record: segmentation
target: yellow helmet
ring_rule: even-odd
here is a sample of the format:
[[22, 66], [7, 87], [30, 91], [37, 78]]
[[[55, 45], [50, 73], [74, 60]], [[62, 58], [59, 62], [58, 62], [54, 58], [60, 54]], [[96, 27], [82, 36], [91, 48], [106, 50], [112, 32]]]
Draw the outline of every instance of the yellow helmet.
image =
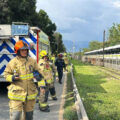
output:
[[46, 50], [42, 50], [40, 53], [40, 57], [43, 57], [47, 55], [47, 54]]
[[67, 56], [67, 53], [64, 53], [64, 56]]

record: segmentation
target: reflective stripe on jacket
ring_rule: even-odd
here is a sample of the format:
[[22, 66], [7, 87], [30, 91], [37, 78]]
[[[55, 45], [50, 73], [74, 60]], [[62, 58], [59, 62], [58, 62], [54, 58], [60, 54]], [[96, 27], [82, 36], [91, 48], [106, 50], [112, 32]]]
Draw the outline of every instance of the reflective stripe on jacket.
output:
[[[37, 90], [33, 80], [33, 71], [36, 70], [40, 72], [41, 73], [42, 73], [39, 67], [38, 66], [37, 62], [32, 58], [31, 57], [23, 58], [16, 56], [18, 57], [16, 57], [10, 61], [6, 67], [5, 71], [4, 72], [4, 76], [8, 82], [11, 82], [11, 85], [8, 86], [8, 95], [9, 99], [16, 100], [25, 101], [26, 99], [29, 100], [35, 99], [37, 94]], [[19, 75], [19, 79], [18, 80], [12, 81], [12, 76], [16, 74]]]
[[[42, 59], [39, 60], [39, 65], [40, 69], [44, 72], [44, 77], [47, 83], [50, 84], [53, 82], [53, 77], [52, 68], [49, 62], [46, 62]], [[47, 67], [48, 67], [48, 68], [47, 69]]]

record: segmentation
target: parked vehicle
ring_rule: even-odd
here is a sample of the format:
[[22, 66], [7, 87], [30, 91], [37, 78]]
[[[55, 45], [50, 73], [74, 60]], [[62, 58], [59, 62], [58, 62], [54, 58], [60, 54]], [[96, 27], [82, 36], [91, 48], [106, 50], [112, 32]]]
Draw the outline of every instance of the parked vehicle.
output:
[[13, 22], [12, 25], [4, 24], [5, 25], [1, 24], [0, 27], [0, 82], [4, 82], [6, 80], [3, 77], [3, 73], [5, 68], [7, 64], [12, 58], [16, 56], [16, 54], [14, 52], [14, 47], [15, 43], [19, 40], [22, 40], [28, 44], [30, 48], [30, 53], [29, 51], [30, 56], [37, 60], [38, 63], [39, 58], [39, 54], [41, 50], [46, 50], [49, 54], [50, 50], [50, 47], [49, 38], [40, 28], [36, 27], [30, 27], [28, 23], [17, 22]]

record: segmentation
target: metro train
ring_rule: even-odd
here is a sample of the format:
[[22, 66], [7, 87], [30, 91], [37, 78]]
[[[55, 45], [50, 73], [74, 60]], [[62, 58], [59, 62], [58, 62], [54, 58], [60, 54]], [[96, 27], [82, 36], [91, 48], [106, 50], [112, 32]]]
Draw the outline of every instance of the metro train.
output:
[[120, 70], [120, 45], [114, 45], [116, 46], [107, 47], [103, 49], [103, 48], [100, 49], [87, 52], [85, 52], [83, 58], [82, 56], [82, 61], [85, 62], [86, 62], [90, 63], [94, 65], [103, 66], [113, 69]]

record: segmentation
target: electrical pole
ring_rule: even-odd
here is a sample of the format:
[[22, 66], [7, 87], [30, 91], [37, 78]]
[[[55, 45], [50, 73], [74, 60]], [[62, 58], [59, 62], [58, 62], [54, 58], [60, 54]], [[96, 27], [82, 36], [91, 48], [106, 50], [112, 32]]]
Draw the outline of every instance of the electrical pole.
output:
[[105, 31], [104, 29], [103, 36], [103, 68], [104, 66], [104, 49], [105, 45], [104, 47], [105, 43]]
[[75, 41], [73, 39], [73, 58], [74, 58], [75, 46]]
[[79, 57], [80, 61], [82, 59], [81, 56], [82, 58], [81, 51], [81, 47], [79, 50], [80, 55], [80, 59]]

